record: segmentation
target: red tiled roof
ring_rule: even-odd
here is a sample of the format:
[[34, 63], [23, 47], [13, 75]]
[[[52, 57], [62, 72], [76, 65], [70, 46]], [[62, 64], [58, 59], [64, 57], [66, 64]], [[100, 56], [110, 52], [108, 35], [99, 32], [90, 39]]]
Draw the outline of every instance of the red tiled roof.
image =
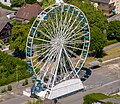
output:
[[26, 20], [30, 20], [32, 18], [37, 16], [42, 10], [39, 4], [24, 4], [18, 11], [16, 15], [16, 18], [18, 18]]

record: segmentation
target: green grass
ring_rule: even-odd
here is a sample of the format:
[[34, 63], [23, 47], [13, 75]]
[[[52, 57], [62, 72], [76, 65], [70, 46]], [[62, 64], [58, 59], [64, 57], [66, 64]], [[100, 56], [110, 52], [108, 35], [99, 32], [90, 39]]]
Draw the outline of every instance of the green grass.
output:
[[113, 98], [120, 100], [120, 95], [116, 94], [117, 95], [110, 96]]
[[110, 50], [106, 51], [106, 56], [103, 57], [104, 62], [106, 60], [107, 60], [118, 57], [120, 57], [120, 47], [116, 47], [118, 48], [114, 48]]
[[[114, 48], [105, 52], [106, 55], [102, 58], [88, 57], [87, 58], [85, 63], [85, 67], [88, 67], [90, 62], [95, 61], [100, 59], [100, 60], [104, 61], [118, 57], [120, 57], [120, 47], [116, 47], [118, 48]], [[119, 42], [108, 46], [105, 47], [108, 48], [109, 48], [115, 45], [120, 44]]]
[[38, 99], [40, 100], [33, 99], [33, 101], [29, 101], [25, 104], [42, 104], [42, 100]]
[[89, 94], [85, 96], [84, 97], [84, 103], [82, 104], [91, 104], [96, 101], [98, 100], [102, 100], [110, 97], [106, 95], [101, 93], [91, 93], [93, 94]]

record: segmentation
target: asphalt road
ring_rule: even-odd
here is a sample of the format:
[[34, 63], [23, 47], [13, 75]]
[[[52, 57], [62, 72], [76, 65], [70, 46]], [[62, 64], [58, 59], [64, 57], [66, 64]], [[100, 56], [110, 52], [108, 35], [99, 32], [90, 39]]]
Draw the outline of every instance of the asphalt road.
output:
[[33, 99], [26, 96], [22, 95], [23, 96], [18, 96], [14, 98], [7, 100], [3, 102], [0, 102], [0, 104], [25, 104], [25, 102], [29, 101], [27, 100], [31, 100]]
[[120, 88], [120, 80], [116, 80], [116, 81], [111, 82], [104, 85], [102, 85], [99, 87], [92, 89], [82, 92], [80, 92], [74, 95], [58, 100], [63, 104], [83, 104], [83, 96], [87, 95], [87, 94], [95, 92], [95, 93], [98, 92], [107, 94], [114, 93], [111, 91], [117, 91], [118, 88]]
[[107, 95], [112, 94], [118, 92], [120, 89], [120, 60], [116, 60], [109, 62], [105, 64], [101, 67], [96, 69], [93, 69], [92, 72], [91, 76], [83, 83], [87, 90], [83, 92], [79, 92], [73, 95], [63, 98], [59, 100], [62, 104], [83, 104], [83, 97], [88, 94], [95, 92], [101, 92], [99, 93], [109, 94]]

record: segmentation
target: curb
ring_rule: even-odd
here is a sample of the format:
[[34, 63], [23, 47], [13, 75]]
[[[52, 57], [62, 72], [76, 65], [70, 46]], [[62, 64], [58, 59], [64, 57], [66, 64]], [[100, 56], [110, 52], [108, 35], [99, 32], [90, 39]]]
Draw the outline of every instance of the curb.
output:
[[119, 59], [120, 59], [120, 57], [116, 57], [118, 58], [115, 58], [108, 60], [102, 62], [102, 63], [106, 63], [112, 61]]

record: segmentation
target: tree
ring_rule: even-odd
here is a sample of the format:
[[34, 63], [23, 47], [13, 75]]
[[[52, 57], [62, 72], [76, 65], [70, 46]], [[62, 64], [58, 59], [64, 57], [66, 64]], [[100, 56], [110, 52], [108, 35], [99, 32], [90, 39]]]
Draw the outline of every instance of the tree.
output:
[[109, 22], [108, 27], [107, 34], [107, 38], [110, 40], [118, 39], [116, 40], [120, 41], [120, 21], [118, 20], [116, 20], [114, 21]]
[[102, 57], [103, 55], [103, 49], [105, 45], [106, 39], [106, 34], [103, 34], [99, 28], [95, 26], [94, 26], [92, 27], [91, 28], [91, 44], [90, 48], [91, 50], [95, 50], [96, 54], [96, 57]]
[[45, 8], [54, 3], [55, 3], [55, 0], [43, 0], [42, 3], [42, 5], [43, 3], [42, 8]]
[[33, 4], [37, 2], [37, 0], [25, 0], [25, 2], [29, 4]]
[[24, 51], [25, 53], [26, 42], [28, 34], [29, 28], [30, 30], [30, 26], [31, 25], [27, 24], [13, 23], [14, 27], [13, 25], [12, 32], [10, 40], [10, 49], [15, 50], [17, 53], [18, 51], [18, 57], [20, 54], [20, 57], [23, 53]]
[[[0, 79], [0, 86], [2, 86], [8, 84], [12, 82], [15, 82], [16, 80], [16, 73], [19, 77], [19, 80], [30, 77], [30, 76], [27, 72], [27, 67], [26, 62], [22, 61], [19, 59], [11, 56], [0, 51], [0, 74], [1, 72], [0, 76], [1, 74]], [[19, 71], [16, 71], [16, 69], [17, 67]], [[19, 65], [19, 69], [18, 67]]]
[[13, 5], [10, 6], [15, 7], [20, 7], [24, 4], [24, 0], [11, 0], [11, 4]]
[[12, 90], [12, 86], [10, 85], [8, 85], [7, 90], [10, 91]]

